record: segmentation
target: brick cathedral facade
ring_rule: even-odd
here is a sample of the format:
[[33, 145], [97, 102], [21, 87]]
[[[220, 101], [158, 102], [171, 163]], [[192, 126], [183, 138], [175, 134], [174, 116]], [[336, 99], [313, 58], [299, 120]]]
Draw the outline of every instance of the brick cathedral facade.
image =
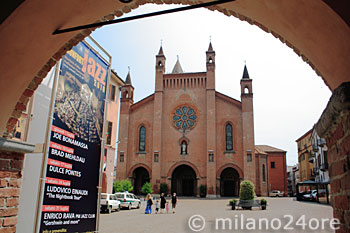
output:
[[120, 113], [118, 157], [116, 179], [119, 180], [128, 178], [132, 180], [135, 193], [139, 193], [142, 185], [147, 181], [151, 182], [154, 192], [158, 193], [162, 183], [168, 184], [169, 191], [176, 192], [180, 195], [195, 196], [199, 194], [199, 185], [206, 185], [208, 197], [229, 196], [235, 196], [239, 194], [239, 184], [245, 178], [255, 183], [257, 195], [268, 195], [269, 185], [268, 152], [256, 151], [254, 140], [253, 96], [252, 81], [245, 66], [240, 84], [241, 88], [241, 100], [239, 101], [216, 91], [215, 86], [215, 52], [210, 42], [206, 57], [206, 72], [190, 73], [184, 73], [178, 59], [171, 73], [165, 73], [166, 58], [161, 47], [156, 58], [155, 93], [136, 103], [132, 102], [134, 90], [129, 73], [121, 90], [121, 104]]

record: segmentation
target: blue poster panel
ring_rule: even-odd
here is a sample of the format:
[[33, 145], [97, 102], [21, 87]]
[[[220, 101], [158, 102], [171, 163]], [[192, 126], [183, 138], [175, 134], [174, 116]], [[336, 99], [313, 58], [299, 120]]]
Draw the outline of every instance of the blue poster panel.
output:
[[49, 146], [45, 184], [40, 225], [40, 232], [50, 233], [55, 232], [95, 232], [96, 224], [97, 206], [100, 158], [101, 150], [101, 143], [104, 115], [104, 104], [109, 64], [103, 60], [82, 41], [62, 58], [59, 75]]

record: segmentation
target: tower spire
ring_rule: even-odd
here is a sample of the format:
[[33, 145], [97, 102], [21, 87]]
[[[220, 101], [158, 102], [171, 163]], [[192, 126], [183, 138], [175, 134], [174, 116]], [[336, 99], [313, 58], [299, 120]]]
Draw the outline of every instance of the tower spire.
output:
[[158, 55], [164, 55], [162, 47], [162, 42], [160, 48]]
[[212, 46], [211, 39], [210, 41], [208, 51], [214, 51]]
[[245, 63], [244, 70], [243, 74], [242, 79], [250, 79], [246, 64]]
[[172, 71], [173, 74], [176, 74], [183, 73], [183, 70], [179, 61], [179, 57], [177, 54], [177, 61]]
[[130, 73], [130, 66], [128, 66], [128, 72], [125, 82], [126, 85], [132, 85]]

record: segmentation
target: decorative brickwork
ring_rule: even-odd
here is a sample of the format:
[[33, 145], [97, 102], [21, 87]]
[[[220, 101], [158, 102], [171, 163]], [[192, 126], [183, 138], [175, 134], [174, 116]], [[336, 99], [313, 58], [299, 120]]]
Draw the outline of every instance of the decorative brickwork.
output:
[[328, 154], [329, 170], [331, 189], [331, 201], [334, 211], [334, 217], [339, 219], [341, 223], [340, 229], [336, 231], [337, 233], [350, 232], [350, 82], [344, 83], [334, 91], [332, 97], [316, 126], [317, 133], [322, 137], [326, 138], [328, 148]]
[[17, 217], [18, 211], [18, 205], [21, 185], [22, 177], [22, 172], [24, 157], [24, 153], [9, 152], [5, 152], [0, 150], [0, 224], [0, 233], [5, 232], [16, 232]]

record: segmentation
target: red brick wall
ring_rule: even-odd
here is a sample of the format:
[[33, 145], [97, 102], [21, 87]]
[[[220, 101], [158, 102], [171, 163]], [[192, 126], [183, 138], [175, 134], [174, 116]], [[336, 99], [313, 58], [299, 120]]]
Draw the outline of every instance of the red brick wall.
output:
[[329, 134], [326, 138], [328, 148], [328, 154], [329, 170], [331, 186], [331, 203], [333, 207], [334, 213], [334, 217], [339, 219], [341, 223], [340, 229], [336, 231], [337, 233], [350, 232], [350, 114], [349, 112], [343, 116], [337, 126], [335, 130]]
[[20, 192], [23, 163], [24, 159], [24, 154], [11, 152], [6, 152], [0, 151], [0, 233], [7, 233], [16, 232], [17, 217], [18, 211], [18, 205]]
[[[273, 190], [278, 190], [283, 192], [286, 197], [288, 193], [287, 187], [287, 183], [286, 164], [286, 153], [284, 152], [268, 152], [268, 169], [269, 175], [268, 173], [269, 185], [269, 189], [270, 193]], [[275, 162], [275, 168], [271, 168], [271, 162]]]

